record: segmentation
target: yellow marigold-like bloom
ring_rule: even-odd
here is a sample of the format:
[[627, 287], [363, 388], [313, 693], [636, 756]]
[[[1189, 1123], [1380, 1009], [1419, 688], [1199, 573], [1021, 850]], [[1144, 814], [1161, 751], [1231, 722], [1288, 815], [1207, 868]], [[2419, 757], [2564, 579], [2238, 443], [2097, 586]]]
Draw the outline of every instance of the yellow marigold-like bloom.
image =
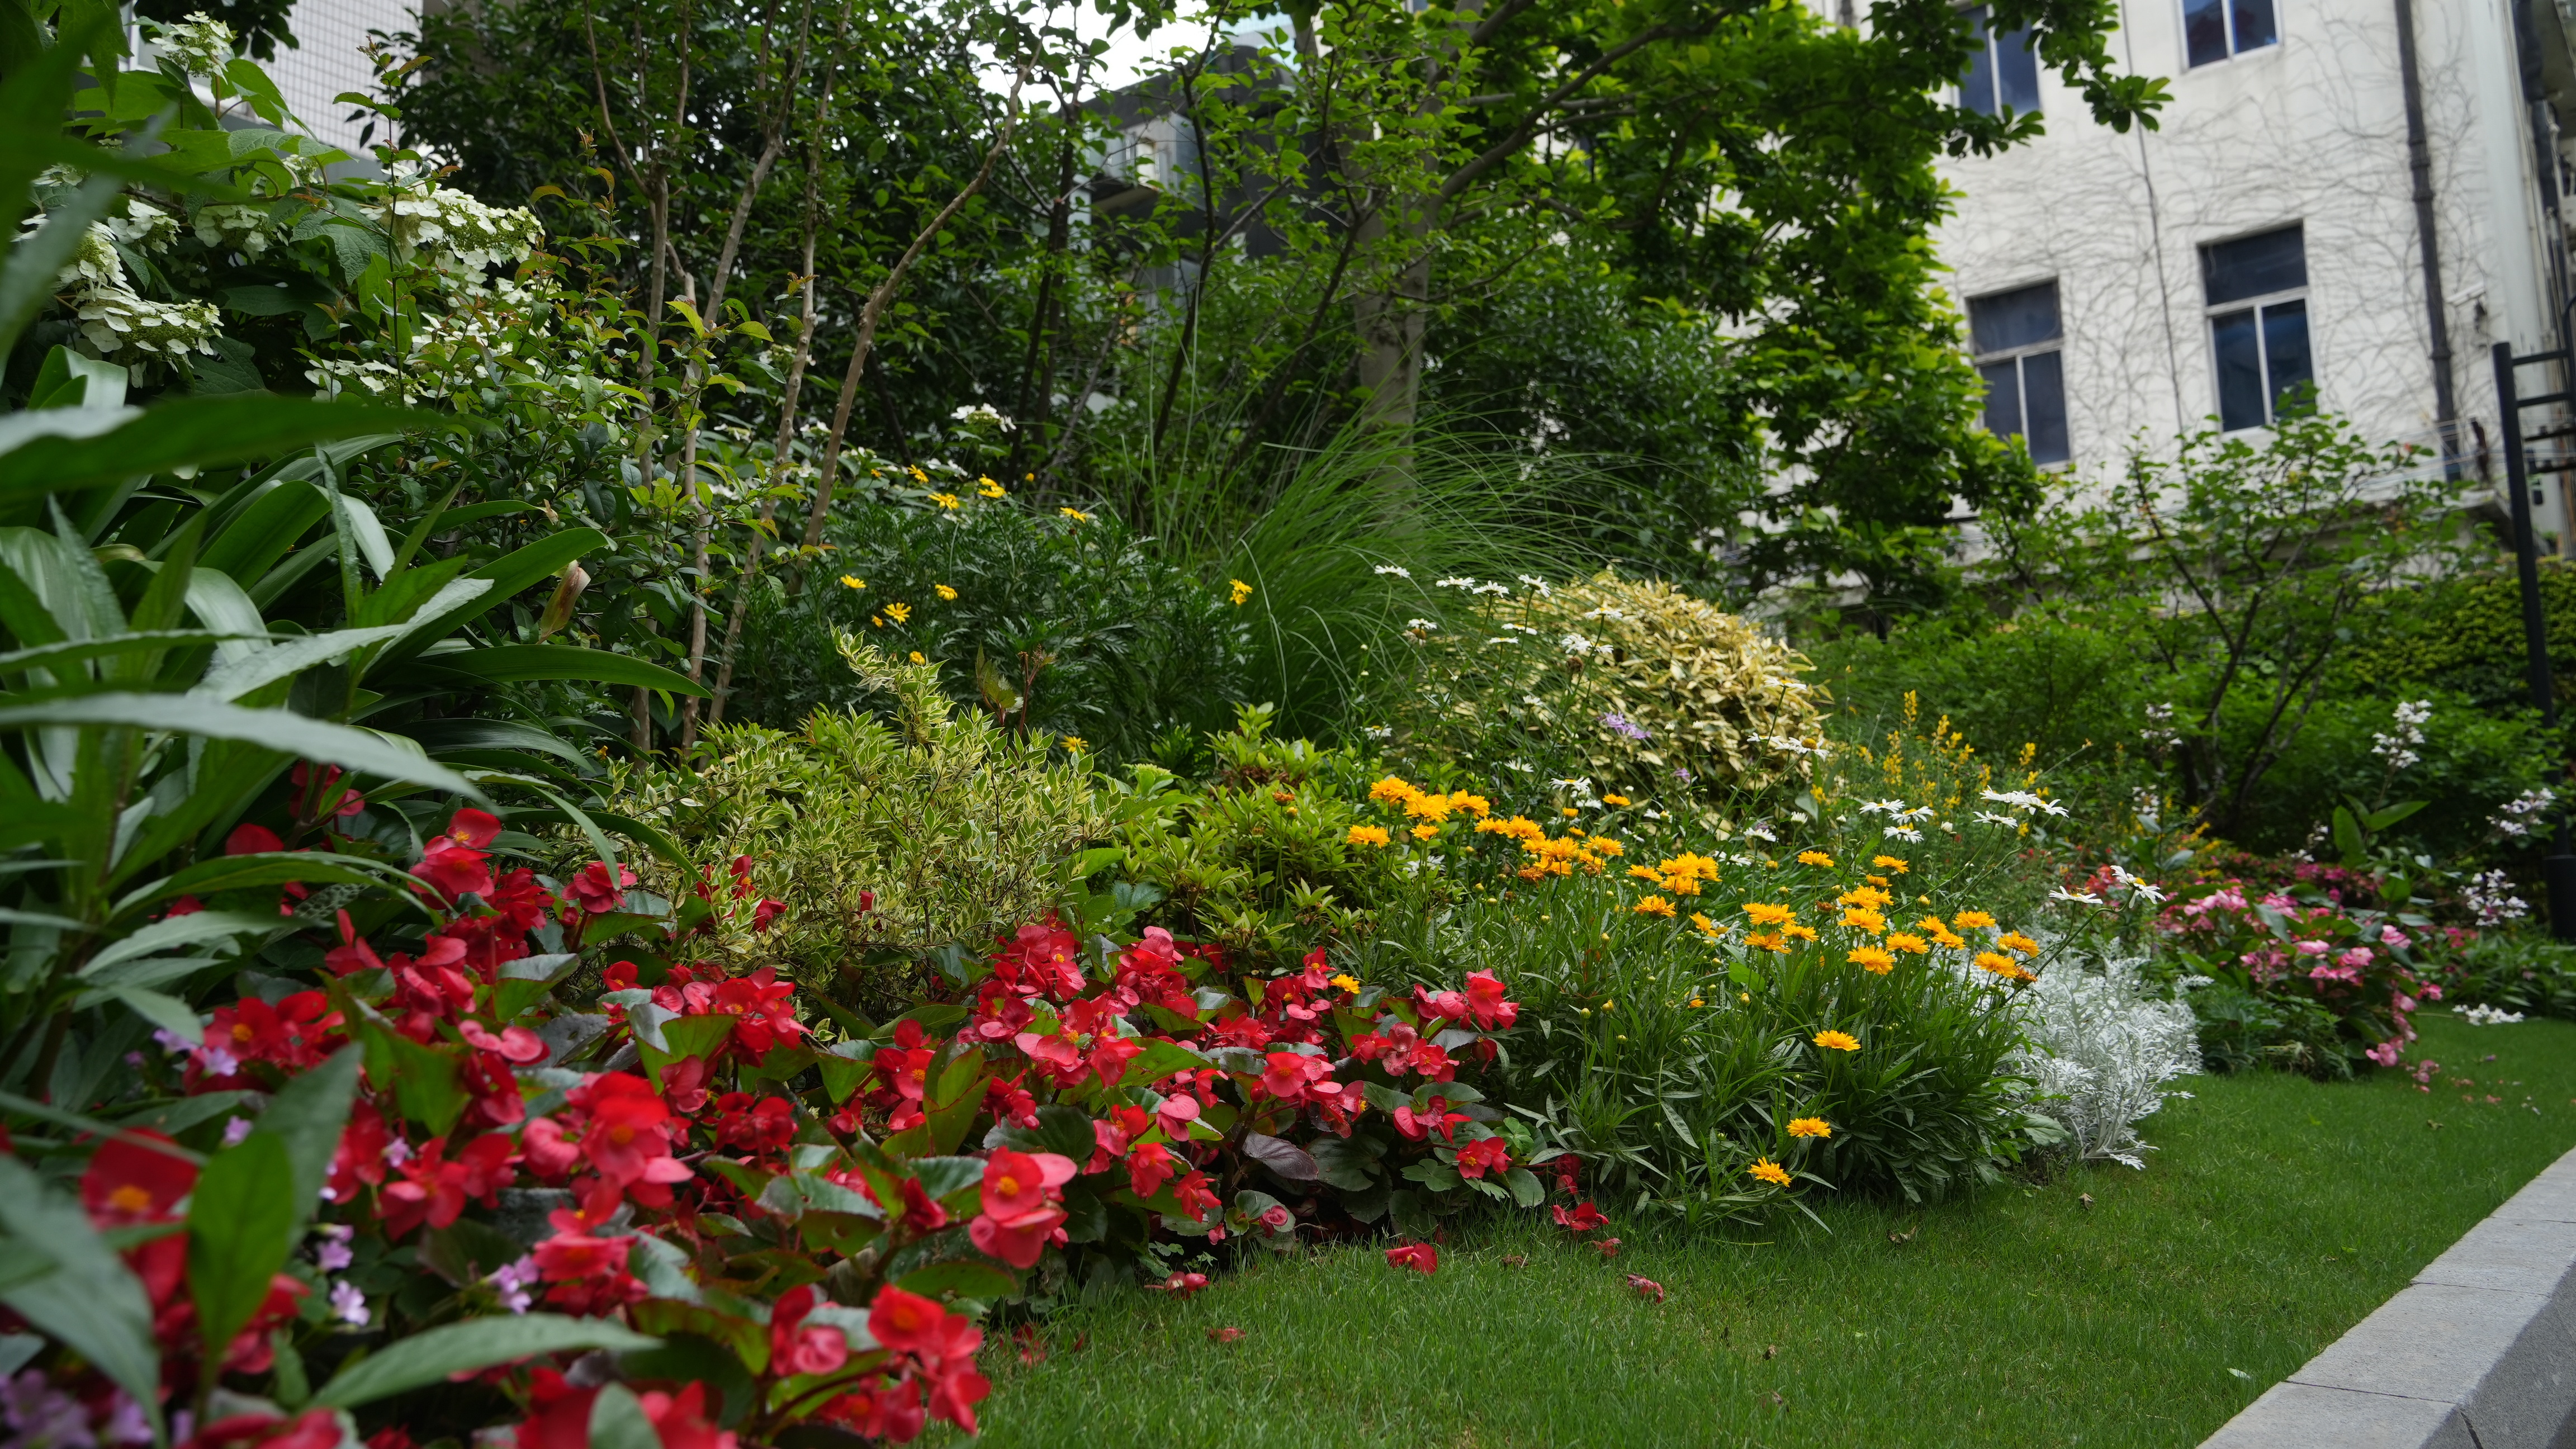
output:
[[1435, 822], [1445, 821], [1455, 808], [1450, 798], [1446, 794], [1417, 792], [1402, 801], [1404, 813], [1409, 816]]
[[1671, 880], [1693, 882], [1714, 882], [1720, 878], [1716, 860], [1693, 853], [1685, 853], [1662, 861], [1658, 868]]
[[1605, 856], [1616, 858], [1624, 855], [1624, 845], [1618, 840], [1595, 834], [1590, 837], [1592, 849]]
[[1249, 600], [1254, 591], [1251, 585], [1239, 579], [1232, 579], [1230, 583], [1230, 602], [1235, 606], [1240, 606]]
[[1502, 820], [1480, 819], [1474, 828], [1477, 833], [1493, 833], [1524, 842], [1545, 837], [1543, 827], [1521, 815]]
[[1836, 864], [1830, 855], [1821, 851], [1809, 850], [1800, 852], [1797, 858], [1800, 863], [1817, 866], [1830, 867]]
[[1633, 908], [1636, 914], [1660, 916], [1669, 919], [1675, 915], [1676, 907], [1672, 902], [1658, 895], [1649, 895], [1638, 902]]
[[1992, 927], [1996, 924], [1996, 919], [1986, 912], [1972, 910], [1965, 910], [1958, 913], [1954, 919], [1955, 928], [1962, 932], [1972, 929]]
[[1763, 902], [1745, 902], [1741, 907], [1755, 925], [1767, 926], [1787, 923], [1795, 920], [1795, 910], [1789, 906]]
[[978, 492], [983, 496], [989, 498], [1000, 498], [1005, 496], [1005, 489], [995, 480], [988, 476], [978, 478]]
[[902, 603], [894, 603], [884, 607], [884, 614], [894, 619], [897, 624], [907, 624], [911, 610], [910, 605]]
[[1655, 868], [1641, 864], [1628, 867], [1627, 875], [1649, 881], [1660, 887], [1663, 883], [1663, 875]]
[[1598, 875], [1602, 873], [1604, 863], [1600, 857], [1586, 850], [1576, 852], [1575, 858], [1589, 874]]
[[1346, 842], [1353, 845], [1386, 846], [1390, 840], [1389, 833], [1382, 827], [1359, 825], [1350, 827], [1346, 836]]
[[919, 651], [911, 651], [909, 655], [910, 662], [916, 665], [928, 664], [926, 657]]
[[1845, 910], [1840, 925], [1876, 934], [1883, 931], [1886, 925], [1885, 917], [1877, 911], [1856, 907]]
[[1061, 737], [1061, 742], [1068, 751], [1078, 753], [1087, 749], [1087, 741], [1082, 737], [1074, 735], [1066, 735]]
[[1814, 928], [1795, 923], [1789, 923], [1781, 926], [1778, 933], [1784, 939], [1792, 938], [1812, 942], [1817, 939], [1817, 933]]
[[960, 499], [954, 493], [934, 492], [929, 495], [929, 500], [942, 509], [952, 511], [961, 507]]
[[1818, 1048], [1857, 1053], [1861, 1045], [1857, 1038], [1838, 1030], [1827, 1030], [1819, 1033], [1811, 1039]]
[[1689, 919], [1693, 927], [1711, 938], [1721, 935], [1727, 928], [1719, 925], [1704, 913], [1694, 913]]
[[1787, 1171], [1766, 1157], [1757, 1161], [1749, 1170], [1750, 1175], [1762, 1181], [1786, 1188], [1793, 1184], [1793, 1178]]
[[1490, 815], [1491, 803], [1486, 797], [1461, 790], [1452, 792], [1448, 798], [1452, 810], [1464, 809], [1482, 821]]
[[1835, 898], [1837, 904], [1872, 909], [1882, 908], [1891, 903], [1892, 897], [1885, 891], [1865, 886], [1842, 893]]
[[1329, 978], [1329, 984], [1345, 992], [1356, 993], [1361, 989], [1361, 982], [1355, 977], [1347, 973], [1341, 973]]
[[1846, 960], [1851, 963], [1859, 965], [1874, 974], [1889, 974], [1895, 964], [1893, 955], [1887, 951], [1876, 947], [1861, 947], [1848, 952]]
[[880, 615], [871, 615], [871, 625], [878, 628], [884, 628], [884, 618]]
[[1578, 818], [1579, 812], [1575, 807], [1561, 807], [1561, 815], [1565, 818], [1569, 819]]
[[933, 586], [935, 592], [942, 601], [953, 601], [959, 597], [957, 590], [950, 586], [943, 584], [937, 584]]
[[864, 590], [867, 586], [866, 581], [853, 575], [842, 575], [840, 581], [844, 586], [854, 590]]
[[1791, 1138], [1830, 1138], [1833, 1130], [1829, 1122], [1817, 1117], [1793, 1118], [1786, 1127]]
[[1696, 896], [1701, 893], [1701, 885], [1696, 879], [1684, 876], [1667, 876], [1665, 880], [1666, 887], [1679, 895]]
[[1427, 841], [1437, 838], [1439, 834], [1439, 828], [1435, 825], [1426, 823], [1413, 826], [1410, 832], [1413, 838], [1422, 841]]
[[1416, 787], [1396, 776], [1390, 775], [1372, 783], [1369, 792], [1370, 798], [1375, 801], [1400, 805], [1422, 793]]
[[1062, 506], [1059, 511], [1061, 516], [1076, 522], [1086, 522], [1091, 521], [1093, 515], [1070, 506]]
[[1929, 947], [1922, 937], [1903, 933], [1896, 933], [1886, 936], [1884, 943], [1887, 948], [1912, 954], [1928, 954]]
[[1615, 807], [1625, 807], [1631, 805], [1631, 800], [1626, 796], [1614, 793], [1606, 793], [1601, 797], [1604, 804]]
[[1769, 933], [1751, 933], [1745, 938], [1747, 946], [1779, 954], [1786, 954], [1788, 948], [1781, 936]]
[[2040, 948], [2038, 942], [2027, 936], [2014, 931], [1998, 936], [1998, 944], [2009, 950], [2027, 956], [2036, 955]]
[[929, 480], [928, 475], [919, 466], [911, 466], [906, 470], [916, 481], [926, 485]]
[[1884, 888], [1889, 884], [1889, 878], [1883, 875], [1871, 874], [1864, 877], [1865, 882], [1870, 886]]
[[2022, 973], [2021, 965], [2011, 956], [2002, 952], [1987, 951], [1978, 953], [1973, 959], [1974, 964], [1981, 969], [2008, 979], [2017, 979]]
[[1894, 873], [1908, 873], [1909, 867], [1906, 860], [1886, 855], [1879, 855], [1872, 858], [1872, 865]]

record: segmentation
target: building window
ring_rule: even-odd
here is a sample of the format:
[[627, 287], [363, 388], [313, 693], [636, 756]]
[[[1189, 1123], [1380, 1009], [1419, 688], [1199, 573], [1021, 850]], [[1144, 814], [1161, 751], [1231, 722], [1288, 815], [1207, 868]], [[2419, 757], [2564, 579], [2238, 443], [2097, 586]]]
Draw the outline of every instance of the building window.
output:
[[2188, 65], [2195, 67], [2219, 61], [2244, 52], [2277, 43], [2278, 37], [2273, 0], [2182, 0]]
[[1986, 387], [1984, 426], [1997, 436], [2020, 435], [2033, 461], [2044, 464], [2062, 463], [2070, 458], [2062, 366], [2062, 339], [2057, 284], [2050, 281], [1970, 300], [1968, 306], [1975, 362]]
[[2230, 431], [2270, 424], [2288, 395], [2311, 384], [2314, 374], [2309, 335], [2302, 227], [2292, 226], [2202, 248], [2202, 257], [2222, 429]]
[[2020, 115], [2040, 111], [2038, 69], [2030, 29], [2023, 27], [1998, 34], [1989, 32], [1987, 8], [1980, 6], [1964, 11], [1971, 28], [1974, 47], [1961, 86], [1961, 106], [1989, 117], [2006, 110]]

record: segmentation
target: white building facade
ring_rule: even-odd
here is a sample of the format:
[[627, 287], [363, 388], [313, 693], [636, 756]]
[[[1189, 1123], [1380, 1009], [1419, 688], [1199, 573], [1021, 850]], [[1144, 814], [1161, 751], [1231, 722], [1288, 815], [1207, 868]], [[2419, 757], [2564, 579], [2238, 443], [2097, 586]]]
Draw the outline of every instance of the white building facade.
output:
[[[2036, 459], [2089, 478], [2113, 476], [2133, 449], [2170, 453], [2175, 435], [2208, 426], [2260, 429], [2282, 397], [2303, 385], [2375, 440], [2424, 444], [2433, 463], [2501, 490], [2505, 457], [2489, 348], [2502, 340], [2524, 355], [2561, 347], [2567, 243], [2558, 202], [2569, 174], [2559, 141], [2560, 105], [2576, 120], [2568, 0], [2122, 0], [2114, 52], [2131, 71], [2170, 79], [2159, 128], [2121, 134], [2093, 121], [2080, 95], [2032, 63], [2018, 36], [1995, 36], [1961, 87], [1966, 104], [2041, 109], [2047, 134], [1997, 156], [1944, 163], [1960, 201], [1935, 240], [1989, 387], [1988, 426], [2023, 435]], [[2565, 550], [2576, 538], [2562, 464], [2576, 455], [2576, 437], [2533, 443], [2536, 527]], [[2523, 396], [2567, 390], [2565, 368], [2522, 369]], [[2524, 411], [2525, 437], [2567, 429], [2564, 407]], [[2412, 85], [2400, 35], [2412, 26]]]

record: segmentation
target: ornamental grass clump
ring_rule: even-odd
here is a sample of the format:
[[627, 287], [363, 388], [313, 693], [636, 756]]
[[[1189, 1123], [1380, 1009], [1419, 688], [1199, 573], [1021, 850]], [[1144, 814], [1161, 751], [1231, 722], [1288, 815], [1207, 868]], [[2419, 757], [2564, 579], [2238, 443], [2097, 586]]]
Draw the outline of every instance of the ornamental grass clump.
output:
[[1697, 807], [1807, 779], [1821, 731], [1821, 693], [1797, 677], [1811, 667], [1801, 655], [1756, 626], [1661, 582], [1624, 580], [1608, 571], [1564, 587], [1526, 579], [1517, 587], [1457, 579], [1478, 607], [1446, 628], [1424, 620], [1416, 630], [1420, 692], [1398, 715], [1415, 747], [1483, 773], [1519, 759], [1592, 779], [1601, 791], [1696, 801]]

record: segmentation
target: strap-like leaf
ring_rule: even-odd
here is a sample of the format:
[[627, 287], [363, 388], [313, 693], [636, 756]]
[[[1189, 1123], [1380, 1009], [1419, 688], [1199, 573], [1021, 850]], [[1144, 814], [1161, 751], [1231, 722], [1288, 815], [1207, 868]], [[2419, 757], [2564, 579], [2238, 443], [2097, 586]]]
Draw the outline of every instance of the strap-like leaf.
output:
[[44, 1333], [64, 1344], [128, 1393], [158, 1424], [159, 1412], [159, 1353], [152, 1335], [152, 1306], [132, 1272], [95, 1232], [78, 1202], [11, 1156], [0, 1156], [0, 1226], [13, 1238], [36, 1243], [60, 1266], [56, 1272], [0, 1293], [0, 1299]]
[[482, 1318], [441, 1326], [402, 1340], [342, 1371], [312, 1398], [319, 1407], [350, 1408], [496, 1365], [560, 1351], [602, 1349], [624, 1353], [656, 1347], [661, 1341], [602, 1320], [533, 1313], [518, 1316]]
[[389, 430], [453, 430], [457, 421], [432, 413], [253, 393], [188, 397], [160, 405], [100, 435], [82, 438], [55, 436], [34, 439], [0, 455], [0, 496], [65, 491], [189, 466], [210, 467], [266, 457], [321, 441]]
[[633, 685], [678, 694], [711, 697], [711, 691], [677, 672], [633, 656], [574, 646], [523, 643], [434, 656], [423, 660], [422, 665], [449, 674], [491, 682], [542, 680], [574, 680], [619, 685]]
[[47, 701], [0, 710], [0, 729], [22, 730], [47, 725], [115, 725], [246, 742], [389, 779], [482, 799], [481, 791], [459, 774], [375, 733], [313, 719], [285, 710], [254, 710], [188, 696], [110, 693]]

